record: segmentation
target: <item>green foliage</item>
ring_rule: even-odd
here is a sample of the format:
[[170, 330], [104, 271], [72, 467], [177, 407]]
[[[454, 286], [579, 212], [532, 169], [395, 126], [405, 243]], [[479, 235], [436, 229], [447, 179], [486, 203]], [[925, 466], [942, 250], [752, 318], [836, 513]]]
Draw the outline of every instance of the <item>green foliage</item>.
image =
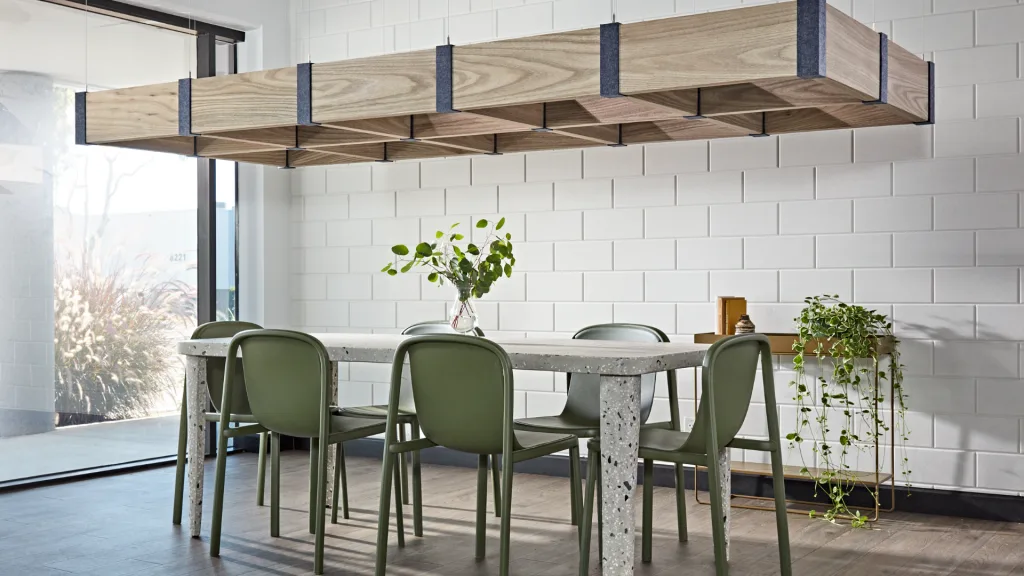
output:
[[152, 414], [168, 396], [180, 393], [181, 383], [174, 346], [179, 334], [193, 326], [195, 315], [195, 293], [182, 283], [157, 281], [145, 273], [118, 269], [106, 273], [92, 267], [61, 266], [55, 272], [55, 398], [58, 426], [143, 417]]
[[453, 224], [447, 232], [437, 231], [433, 243], [421, 242], [412, 249], [404, 245], [393, 246], [391, 250], [396, 257], [395, 262], [390, 262], [380, 270], [392, 276], [402, 273], [407, 273], [417, 268], [427, 268], [427, 280], [434, 283], [443, 284], [447, 281], [458, 288], [460, 300], [465, 301], [472, 297], [479, 298], [490, 291], [494, 283], [502, 277], [511, 277], [515, 263], [511, 234], [506, 233], [503, 237], [497, 233], [505, 226], [505, 217], [495, 223], [482, 218], [474, 224], [476, 229], [488, 229], [485, 241], [479, 246], [471, 242], [461, 246], [455, 243], [465, 240], [464, 235], [455, 231], [460, 224]]
[[[882, 436], [896, 433], [902, 454], [901, 464], [903, 477], [909, 483], [910, 472], [905, 448], [909, 433], [905, 422], [906, 400], [902, 385], [903, 379], [898, 340], [894, 339], [891, 321], [884, 315], [860, 306], [843, 303], [834, 294], [805, 298], [805, 307], [797, 319], [798, 338], [793, 347], [796, 354], [793, 363], [796, 374], [791, 384], [798, 408], [796, 430], [786, 436], [792, 446], [809, 441], [819, 462], [816, 476], [805, 465], [801, 471], [815, 480], [816, 495], [820, 490], [829, 500], [830, 508], [821, 516], [834, 524], [839, 517], [849, 517], [853, 527], [865, 527], [867, 517], [847, 506], [846, 500], [857, 484], [848, 460], [851, 450], [864, 451], [877, 450]], [[885, 386], [890, 377], [896, 430], [891, 430], [878, 410], [885, 404]], [[879, 342], [881, 338], [892, 339], [893, 349], [890, 357], [891, 375], [879, 369]], [[808, 361], [813, 361], [814, 382], [807, 382]], [[877, 503], [879, 495], [873, 488], [867, 487]]]

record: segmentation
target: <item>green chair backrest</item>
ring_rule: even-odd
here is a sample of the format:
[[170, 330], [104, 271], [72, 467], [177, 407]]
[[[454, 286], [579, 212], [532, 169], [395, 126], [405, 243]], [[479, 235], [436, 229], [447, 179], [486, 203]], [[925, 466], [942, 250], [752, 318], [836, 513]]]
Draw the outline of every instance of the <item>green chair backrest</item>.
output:
[[[577, 420], [600, 422], [600, 376], [593, 374], [567, 374], [567, 400], [562, 415]], [[640, 342], [669, 342], [668, 337], [661, 330], [649, 326], [633, 324], [602, 324], [583, 328], [574, 335], [575, 339], [635, 341]], [[656, 374], [646, 374], [641, 377], [641, 423], [646, 423], [652, 410], [655, 393]]]
[[[426, 335], [449, 334], [458, 334], [451, 326], [449, 322], [444, 320], [421, 322], [408, 327], [401, 333], [404, 335]], [[402, 386], [399, 397], [399, 409], [408, 413], [415, 413], [415, 404], [413, 398], [411, 387], [411, 380], [408, 376], [402, 379]], [[483, 331], [476, 327], [475, 332], [476, 336], [483, 337], [484, 335]]]
[[[325, 348], [319, 340], [305, 333], [283, 330], [253, 330], [240, 333], [232, 339], [228, 356], [241, 352], [246, 378], [244, 383], [253, 415], [259, 424], [274, 432], [296, 437], [309, 438], [320, 437], [322, 420], [326, 419], [330, 404], [328, 393], [330, 387], [331, 363]], [[240, 390], [236, 381], [231, 387], [233, 394]]]
[[513, 383], [511, 363], [505, 351], [495, 343], [479, 337], [459, 335], [427, 335], [408, 339], [399, 346], [393, 363], [391, 397], [398, 393], [405, 360], [408, 356], [413, 395], [418, 420], [425, 437], [438, 445], [460, 451], [481, 454], [503, 453], [506, 437], [511, 438]]
[[727, 446], [736, 436], [745, 419], [750, 405], [759, 357], [761, 358], [763, 371], [762, 377], [765, 388], [774, 391], [774, 386], [769, 339], [762, 334], [747, 334], [728, 337], [715, 343], [707, 350], [702, 367], [702, 393], [694, 426], [684, 447], [684, 451], [707, 454], [710, 450], [708, 445], [710, 428], [713, 424], [716, 432], [716, 443], [719, 448]]
[[[192, 335], [191, 339], [222, 338], [230, 338], [243, 331], [263, 329], [258, 325], [253, 323], [236, 321], [218, 321], [203, 324], [196, 328]], [[207, 359], [207, 380], [212, 403], [217, 412], [221, 411], [225, 365], [224, 358], [211, 358]], [[251, 411], [244, 386], [240, 384], [233, 395], [231, 408], [229, 414], [250, 415]], [[237, 371], [236, 376], [239, 382], [245, 381], [240, 359], [236, 364]]]

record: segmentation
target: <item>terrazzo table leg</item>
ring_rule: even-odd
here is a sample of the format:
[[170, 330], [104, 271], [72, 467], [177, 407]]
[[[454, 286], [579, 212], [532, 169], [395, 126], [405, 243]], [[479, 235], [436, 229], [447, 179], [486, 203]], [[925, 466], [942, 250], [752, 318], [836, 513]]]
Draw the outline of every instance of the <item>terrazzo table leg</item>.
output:
[[608, 376], [602, 375], [600, 379], [600, 430], [602, 457], [602, 483], [603, 499], [601, 503], [604, 518], [603, 532], [602, 575], [607, 576], [632, 576], [634, 572], [635, 533], [634, 496], [636, 482], [640, 420], [640, 376]]
[[[336, 465], [336, 451], [333, 449], [328, 449], [327, 461], [326, 480], [327, 484], [326, 489], [326, 507], [330, 508], [333, 501], [334, 481], [335, 476], [334, 472]], [[330, 388], [328, 392], [328, 396], [333, 405], [337, 406], [339, 401], [338, 398], [339, 393], [338, 384], [338, 362], [329, 362], [330, 376]]]
[[189, 498], [189, 515], [190, 535], [194, 538], [199, 538], [202, 524], [202, 515], [204, 472], [204, 462], [206, 451], [206, 429], [205, 415], [207, 411], [209, 394], [206, 374], [207, 362], [206, 357], [186, 356], [186, 386], [188, 418], [187, 423], [187, 450]]

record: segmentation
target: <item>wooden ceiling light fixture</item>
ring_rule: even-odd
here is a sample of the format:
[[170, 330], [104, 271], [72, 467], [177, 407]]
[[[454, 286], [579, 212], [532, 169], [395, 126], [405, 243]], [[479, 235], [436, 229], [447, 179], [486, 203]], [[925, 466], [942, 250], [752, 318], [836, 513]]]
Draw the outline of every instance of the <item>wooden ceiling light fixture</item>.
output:
[[468, 45], [277, 69], [76, 95], [76, 142], [82, 144], [105, 145], [291, 167], [638, 144], [934, 122], [934, 67], [821, 0], [799, 0], [725, 11]]

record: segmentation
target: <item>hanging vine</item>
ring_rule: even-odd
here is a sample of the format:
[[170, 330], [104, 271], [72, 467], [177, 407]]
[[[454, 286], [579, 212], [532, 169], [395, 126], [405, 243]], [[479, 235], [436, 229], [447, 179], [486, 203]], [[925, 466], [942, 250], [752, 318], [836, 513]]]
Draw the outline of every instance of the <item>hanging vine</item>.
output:
[[[847, 500], [857, 484], [855, 472], [848, 461], [852, 451], [869, 452], [884, 434], [895, 434], [898, 441], [902, 477], [908, 485], [911, 473], [905, 447], [910, 433], [905, 421], [907, 397], [902, 387], [903, 377], [898, 341], [894, 336], [891, 322], [886, 315], [842, 302], [834, 294], [805, 298], [805, 307], [797, 319], [798, 338], [793, 347], [796, 355], [793, 361], [795, 377], [791, 385], [794, 389], [797, 406], [796, 430], [787, 435], [791, 448], [808, 441], [818, 462], [813, 473], [804, 461], [802, 472], [815, 480], [815, 496], [822, 492], [831, 504], [822, 516], [834, 524], [838, 518], [849, 517], [854, 527], [863, 527], [868, 517], [848, 507]], [[879, 344], [882, 339], [892, 339], [891, 376], [879, 368], [880, 362]], [[879, 410], [885, 403], [885, 391], [890, 377], [895, 429], [891, 430]], [[808, 357], [812, 357], [813, 384], [808, 381]], [[877, 503], [879, 496], [878, 491], [869, 486], [868, 490]]]

